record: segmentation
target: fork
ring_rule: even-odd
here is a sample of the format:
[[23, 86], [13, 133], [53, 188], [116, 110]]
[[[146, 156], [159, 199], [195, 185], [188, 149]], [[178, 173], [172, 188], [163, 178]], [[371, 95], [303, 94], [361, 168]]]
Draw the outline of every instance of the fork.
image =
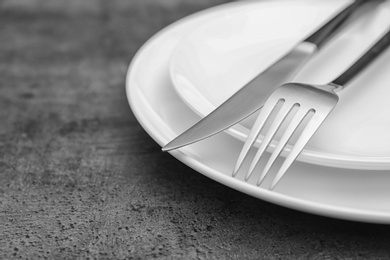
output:
[[283, 124], [284, 130], [273, 152], [265, 165], [257, 182], [257, 187], [261, 184], [293, 135], [298, 135], [298, 138], [276, 174], [269, 189], [272, 190], [277, 184], [301, 152], [307, 143], [330, 113], [337, 104], [339, 99], [338, 93], [346, 87], [348, 82], [354, 78], [359, 72], [370, 64], [381, 52], [387, 48], [390, 43], [390, 31], [388, 31], [364, 54], [349, 68], [333, 81], [325, 85], [314, 85], [302, 83], [286, 83], [277, 88], [268, 98], [258, 116], [241, 151], [232, 174], [234, 178], [240, 169], [244, 161], [247, 157], [250, 149], [260, 134], [262, 130], [266, 131], [264, 138], [254, 157], [244, 180], [248, 181], [267, 148]]

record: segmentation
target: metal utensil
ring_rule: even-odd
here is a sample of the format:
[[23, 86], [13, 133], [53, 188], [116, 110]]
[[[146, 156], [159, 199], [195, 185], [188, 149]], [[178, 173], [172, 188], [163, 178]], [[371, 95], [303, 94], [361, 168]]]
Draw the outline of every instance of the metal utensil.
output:
[[[333, 109], [337, 104], [339, 99], [338, 93], [345, 88], [346, 84], [357, 75], [366, 67], [384, 50], [390, 45], [390, 31], [389, 31], [378, 41], [348, 69], [340, 76], [327, 85], [313, 85], [301, 83], [288, 83], [281, 86], [276, 89], [267, 100], [252, 128], [240, 154], [237, 163], [233, 172], [233, 177], [237, 174], [248, 153], [266, 124], [270, 125], [266, 131], [265, 136], [250, 166], [247, 174], [245, 180], [249, 179], [264, 152], [273, 139], [277, 132], [283, 124], [287, 124], [285, 129], [269, 159], [263, 169], [257, 184], [260, 185], [279, 156], [290, 139], [299, 127], [304, 129], [299, 132], [299, 136], [277, 173], [271, 185], [270, 189], [274, 188], [314, 134]], [[271, 113], [276, 116], [272, 120], [270, 117]]]
[[307, 61], [317, 53], [321, 48], [338, 30], [348, 19], [365, 1], [363, 0], [357, 0], [344, 9], [318, 30], [293, 48], [290, 52], [280, 59], [242, 88], [216, 109], [193, 126], [171, 141], [162, 148], [163, 151], [167, 151], [187, 145], [209, 137], [222, 131], [241, 121], [259, 110], [263, 105], [267, 98], [277, 86], [290, 81]]

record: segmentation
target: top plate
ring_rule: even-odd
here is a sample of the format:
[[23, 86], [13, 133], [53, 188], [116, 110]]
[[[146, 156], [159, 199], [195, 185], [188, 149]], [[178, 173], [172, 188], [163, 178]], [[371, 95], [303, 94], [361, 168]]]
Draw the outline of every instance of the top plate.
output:
[[[285, 54], [296, 44], [327, 21], [339, 10], [351, 2], [336, 0], [329, 1], [315, 0], [310, 1], [300, 0], [278, 0], [241, 3], [234, 8], [226, 9], [222, 15], [206, 20], [182, 39], [171, 56], [170, 67], [170, 75], [176, 91], [181, 97], [195, 112], [204, 117], [217, 107], [257, 74]], [[390, 71], [390, 51], [386, 51], [367, 69], [357, 77], [340, 95], [340, 102], [303, 151], [298, 160], [320, 165], [358, 169], [390, 169], [390, 104], [387, 99], [390, 95], [390, 74], [385, 72]], [[385, 32], [390, 24], [390, 1], [385, 1], [379, 8], [376, 3], [367, 4], [344, 31], [329, 42], [301, 71], [293, 81], [317, 84], [324, 84], [330, 82], [347, 68], [379, 37]], [[228, 130], [229, 134], [244, 141], [253, 122], [253, 116]]]

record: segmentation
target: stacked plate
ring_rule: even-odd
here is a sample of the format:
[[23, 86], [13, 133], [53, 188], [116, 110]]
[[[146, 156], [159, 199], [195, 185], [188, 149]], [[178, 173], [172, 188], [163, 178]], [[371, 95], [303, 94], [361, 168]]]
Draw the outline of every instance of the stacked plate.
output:
[[[286, 53], [297, 43], [323, 24], [351, 1], [347, 0], [277, 0], [263, 1], [238, 2], [215, 7], [187, 17], [167, 27], [150, 39], [139, 51], [129, 67], [127, 81], [127, 94], [130, 105], [139, 122], [154, 140], [163, 146], [210, 112], [258, 73]], [[251, 118], [223, 133], [192, 145], [170, 152], [176, 158], [197, 171], [227, 186], [263, 200], [298, 210], [331, 217], [375, 223], [390, 223], [390, 105], [386, 98], [390, 95], [389, 81], [390, 51], [386, 51], [342, 93], [340, 104], [310, 142], [302, 154], [273, 192], [230, 175], [252, 122]], [[330, 81], [346, 68], [378, 37], [385, 31], [390, 23], [390, 2], [384, 2], [379, 8], [374, 4], [367, 6], [347, 28], [327, 45], [296, 77], [296, 81], [312, 83], [326, 83]], [[264, 186], [269, 186], [266, 179]]]

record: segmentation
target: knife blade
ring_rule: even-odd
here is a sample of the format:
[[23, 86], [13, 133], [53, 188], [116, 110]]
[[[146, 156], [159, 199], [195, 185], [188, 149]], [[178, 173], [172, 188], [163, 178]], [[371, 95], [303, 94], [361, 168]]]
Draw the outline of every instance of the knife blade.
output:
[[266, 100], [276, 87], [291, 80], [297, 73], [321, 48], [338, 30], [348, 19], [365, 1], [363, 0], [357, 0], [349, 5], [337, 14], [318, 30], [303, 41], [299, 43], [290, 51], [284, 56], [278, 60], [235, 93], [212, 112], [171, 141], [162, 148], [162, 151], [168, 151], [188, 145], [212, 136], [225, 130], [260, 110]]

